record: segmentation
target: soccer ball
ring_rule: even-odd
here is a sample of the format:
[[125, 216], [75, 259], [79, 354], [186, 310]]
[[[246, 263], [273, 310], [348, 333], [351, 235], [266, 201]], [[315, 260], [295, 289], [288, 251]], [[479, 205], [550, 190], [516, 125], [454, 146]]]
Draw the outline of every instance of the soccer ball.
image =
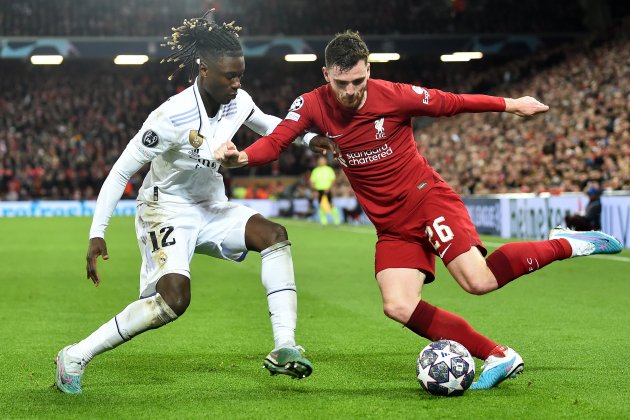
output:
[[467, 349], [459, 343], [451, 340], [439, 340], [431, 343], [424, 348], [420, 353], [417, 360], [416, 368], [417, 378], [422, 388], [431, 394], [441, 396], [458, 396], [463, 394], [465, 390], [469, 388], [474, 379], [475, 373], [475, 367], [474, 360]]

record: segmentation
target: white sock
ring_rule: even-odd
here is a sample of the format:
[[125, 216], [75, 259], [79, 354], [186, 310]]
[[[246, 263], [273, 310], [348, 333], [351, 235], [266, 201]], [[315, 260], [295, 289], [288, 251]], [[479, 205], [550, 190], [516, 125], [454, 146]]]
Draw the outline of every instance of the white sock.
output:
[[93, 357], [104, 352], [112, 349], [147, 330], [158, 328], [176, 319], [177, 316], [159, 294], [157, 293], [150, 297], [136, 301], [130, 304], [120, 313], [99, 328], [89, 336], [67, 350], [68, 356], [81, 358], [83, 367], [91, 361]]
[[295, 345], [295, 332], [297, 320], [297, 297], [291, 253], [290, 241], [283, 241], [261, 251], [262, 267], [262, 283], [266, 290], [269, 310], [275, 345], [275, 349], [282, 347]]

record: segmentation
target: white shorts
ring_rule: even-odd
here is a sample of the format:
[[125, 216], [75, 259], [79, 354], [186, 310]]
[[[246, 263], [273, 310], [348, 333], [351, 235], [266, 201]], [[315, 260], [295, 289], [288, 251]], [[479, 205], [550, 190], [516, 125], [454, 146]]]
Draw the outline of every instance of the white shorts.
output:
[[142, 265], [140, 275], [140, 297], [146, 297], [155, 293], [157, 281], [166, 274], [175, 273], [190, 277], [190, 262], [194, 253], [205, 254], [216, 258], [242, 262], [246, 255], [245, 230], [247, 221], [258, 212], [240, 204], [229, 202], [216, 202], [193, 205], [187, 204], [142, 202], [137, 204], [136, 221], [136, 234], [142, 259]]

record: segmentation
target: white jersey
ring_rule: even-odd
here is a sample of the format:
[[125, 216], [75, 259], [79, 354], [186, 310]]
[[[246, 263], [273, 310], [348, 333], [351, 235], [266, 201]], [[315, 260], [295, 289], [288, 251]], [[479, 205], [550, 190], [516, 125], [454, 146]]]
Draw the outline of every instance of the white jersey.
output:
[[212, 154], [222, 144], [232, 139], [240, 127], [244, 125], [261, 135], [270, 134], [281, 119], [264, 113], [256, 106], [248, 93], [239, 89], [235, 99], [222, 106], [213, 118], [208, 117], [195, 81], [193, 85], [166, 101], [150, 114], [139, 131], [130, 142], [110, 172], [99, 194], [89, 238], [103, 237], [110, 218], [131, 176], [147, 162], [151, 162], [150, 170], [145, 178], [137, 199], [142, 202], [193, 204], [204, 202], [227, 202], [222, 175], [218, 173], [219, 165]]
[[[139, 162], [151, 162], [150, 170], [145, 178], [137, 200], [148, 202], [152, 201], [186, 203], [194, 204], [206, 201], [227, 201], [222, 175], [218, 173], [219, 164], [214, 158], [214, 151], [222, 144], [232, 139], [238, 130], [253, 113], [256, 108], [252, 98], [244, 90], [239, 90], [235, 99], [225, 105], [221, 105], [216, 115], [212, 119], [208, 117], [204, 107], [196, 83], [172, 97], [150, 114], [140, 130], [127, 146], [128, 152]], [[268, 128], [274, 129], [275, 124]]]

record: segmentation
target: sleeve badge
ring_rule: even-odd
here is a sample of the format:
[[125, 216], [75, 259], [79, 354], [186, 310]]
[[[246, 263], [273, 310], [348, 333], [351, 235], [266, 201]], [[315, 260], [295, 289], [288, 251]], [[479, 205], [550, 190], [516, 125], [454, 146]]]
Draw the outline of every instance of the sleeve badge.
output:
[[189, 135], [189, 142], [193, 148], [198, 149], [199, 149], [202, 144], [203, 144], [204, 138], [203, 136], [198, 133], [198, 130], [190, 130]]
[[156, 146], [157, 145], [159, 141], [159, 137], [157, 133], [152, 130], [148, 130], [143, 134], [142, 139], [142, 144], [147, 147], [151, 148]]
[[295, 99], [290, 108], [289, 111], [296, 111], [300, 109], [303, 105], [304, 104], [304, 100], [302, 96], [299, 96], [299, 97]]

